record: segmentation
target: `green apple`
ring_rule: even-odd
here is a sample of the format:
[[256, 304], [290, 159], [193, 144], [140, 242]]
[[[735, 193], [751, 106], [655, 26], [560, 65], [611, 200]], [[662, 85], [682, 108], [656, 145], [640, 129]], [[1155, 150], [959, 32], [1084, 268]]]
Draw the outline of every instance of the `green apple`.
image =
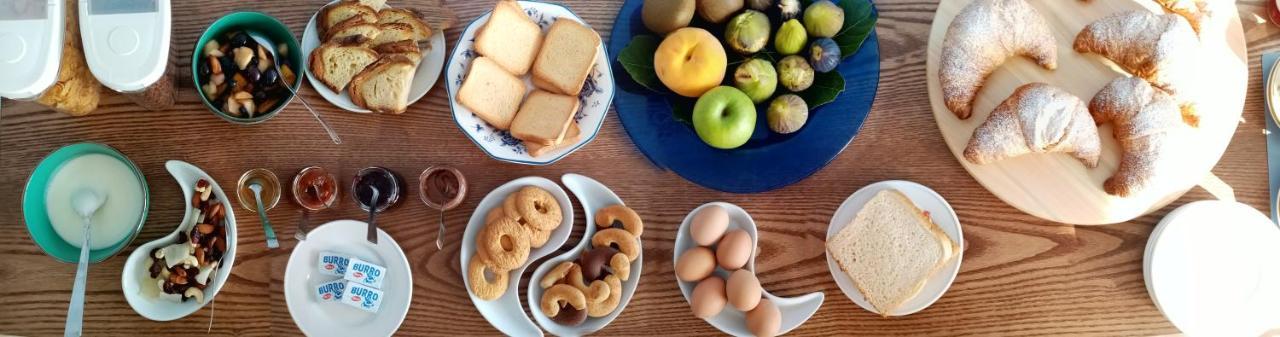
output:
[[740, 90], [731, 86], [719, 86], [704, 93], [696, 102], [693, 112], [693, 124], [696, 132], [703, 141], [713, 147], [723, 149], [731, 149], [739, 147], [749, 140], [755, 128], [757, 115], [754, 104], [750, 98]]

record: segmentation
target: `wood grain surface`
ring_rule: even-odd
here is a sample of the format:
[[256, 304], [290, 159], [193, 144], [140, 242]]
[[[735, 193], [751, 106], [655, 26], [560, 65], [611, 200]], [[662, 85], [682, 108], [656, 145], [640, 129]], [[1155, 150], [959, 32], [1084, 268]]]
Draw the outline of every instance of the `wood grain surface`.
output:
[[[246, 127], [225, 122], [204, 109], [191, 85], [186, 61], [199, 34], [213, 20], [234, 10], [257, 10], [276, 16], [298, 33], [323, 1], [279, 0], [275, 1], [175, 1], [174, 37], [180, 66], [178, 105], [167, 111], [144, 111], [121, 96], [108, 96], [95, 114], [78, 119], [26, 102], [4, 101], [0, 119], [0, 335], [61, 335], [75, 268], [47, 257], [32, 243], [23, 223], [19, 200], [28, 175], [41, 158], [60, 146], [79, 141], [103, 142], [119, 149], [141, 166], [152, 188], [151, 214], [131, 248], [170, 232], [181, 218], [181, 191], [163, 169], [164, 160], [181, 159], [204, 168], [223, 184], [231, 184], [246, 170], [263, 166], [286, 178], [305, 166], [320, 165], [338, 171], [345, 183], [361, 167], [381, 164], [411, 178], [432, 164], [451, 164], [465, 172], [472, 189], [463, 205], [448, 214], [448, 241], [443, 251], [434, 248], [436, 215], [411, 194], [379, 222], [405, 248], [414, 272], [414, 300], [399, 335], [497, 335], [472, 307], [463, 287], [458, 262], [459, 241], [469, 212], [490, 189], [519, 176], [536, 175], [553, 178], [571, 172], [589, 175], [608, 185], [646, 219], [644, 275], [631, 305], [601, 335], [716, 335], [720, 332], [692, 316], [677, 287], [670, 257], [677, 226], [689, 209], [715, 199], [736, 203], [751, 212], [761, 229], [757, 267], [763, 286], [781, 297], [822, 290], [828, 296], [825, 305], [793, 335], [1147, 335], [1177, 333], [1149, 299], [1142, 278], [1142, 252], [1154, 223], [1176, 206], [1212, 196], [1197, 188], [1167, 207], [1125, 223], [1106, 226], [1068, 226], [1037, 219], [1003, 203], [978, 184], [951, 155], [933, 119], [925, 83], [925, 51], [936, 0], [878, 0], [882, 69], [878, 98], [861, 133], [831, 165], [800, 183], [768, 193], [745, 195], [719, 193], [693, 185], [652, 165], [635, 149], [615, 118], [609, 118], [595, 141], [553, 166], [535, 167], [504, 164], [488, 158], [456, 129], [439, 86], [400, 116], [354, 114], [336, 110], [309, 88], [301, 90], [341, 133], [346, 143], [335, 147], [299, 103], [267, 123]], [[908, 317], [885, 319], [858, 308], [837, 289], [824, 262], [822, 239], [831, 216], [848, 194], [870, 183], [888, 179], [910, 179], [934, 188], [954, 206], [963, 226], [968, 248], [958, 277], [948, 293], [930, 308]], [[86, 336], [203, 335], [213, 313], [212, 335], [272, 336], [301, 334], [287, 313], [281, 286], [300, 208], [285, 202], [269, 213], [283, 242], [281, 249], [266, 250], [258, 220], [246, 211], [239, 218], [240, 241], [236, 267], [215, 303], [182, 320], [152, 323], [130, 310], [119, 285], [124, 254], [90, 267], [85, 320]], [[1238, 4], [1249, 46], [1249, 85], [1242, 123], [1214, 173], [1234, 189], [1236, 199], [1268, 211], [1264, 106], [1259, 71], [1259, 55], [1280, 45], [1276, 26], [1256, 20], [1269, 0], [1247, 0]], [[618, 1], [568, 1], [568, 5], [608, 39]], [[338, 208], [312, 216], [314, 221], [362, 218], [344, 188]], [[489, 9], [493, 1], [446, 1], [464, 24]], [[391, 0], [393, 4], [423, 5], [424, 1]], [[460, 30], [447, 30], [451, 48]]]

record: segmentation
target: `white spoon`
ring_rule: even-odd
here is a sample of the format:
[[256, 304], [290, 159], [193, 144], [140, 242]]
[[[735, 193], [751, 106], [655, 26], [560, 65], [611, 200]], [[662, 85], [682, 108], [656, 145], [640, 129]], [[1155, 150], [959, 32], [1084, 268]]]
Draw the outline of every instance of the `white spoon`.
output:
[[77, 337], [81, 335], [82, 331], [85, 290], [86, 292], [87, 272], [90, 248], [90, 238], [91, 218], [101, 206], [105, 203], [107, 196], [88, 188], [82, 188], [73, 195], [71, 202], [74, 209], [83, 219], [83, 235], [81, 248], [72, 295], [64, 330], [64, 336]]
[[[334, 144], [342, 144], [342, 141], [336, 132], [309, 104], [297, 91], [288, 84], [284, 82], [283, 76], [277, 76], [283, 87], [287, 89], [296, 98], [303, 103], [304, 107], [309, 111], [320, 124], [332, 140]], [[268, 52], [273, 61], [272, 65], [278, 75], [280, 74], [279, 61], [275, 48], [275, 44], [255, 31], [250, 31], [248, 35]], [[296, 76], [304, 76], [305, 72], [299, 71], [295, 71]]]

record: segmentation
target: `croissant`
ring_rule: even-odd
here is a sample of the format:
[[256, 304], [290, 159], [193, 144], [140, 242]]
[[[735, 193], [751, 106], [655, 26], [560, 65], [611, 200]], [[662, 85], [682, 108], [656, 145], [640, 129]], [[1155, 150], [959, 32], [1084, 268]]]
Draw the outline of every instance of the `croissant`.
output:
[[1201, 28], [1212, 14], [1212, 12], [1209, 8], [1209, 3], [1205, 0], [1154, 0], [1168, 10], [1185, 18], [1189, 23], [1195, 32], [1199, 33]]
[[1066, 153], [1072, 155], [1091, 168], [1098, 165], [1101, 149], [1098, 131], [1083, 101], [1071, 94], [1050, 85], [1042, 83], [1030, 83], [1017, 88], [1010, 96], [996, 107], [984, 123], [975, 130], [964, 152], [965, 158], [974, 164], [983, 164], [1031, 153]]
[[967, 119], [972, 113], [972, 103], [986, 78], [1010, 57], [1017, 55], [1029, 57], [1046, 69], [1055, 69], [1057, 64], [1057, 48], [1049, 27], [1044, 18], [1024, 0], [975, 0], [960, 11], [950, 25], [943, 41], [939, 78], [945, 105], [961, 119]]
[[1097, 93], [1089, 104], [1089, 111], [1097, 124], [1114, 123], [1113, 136], [1117, 139], [1122, 151], [1120, 163], [1116, 173], [1104, 182], [1104, 190], [1111, 195], [1127, 196], [1140, 191], [1167, 174], [1164, 170], [1171, 169], [1169, 162], [1176, 155], [1177, 149], [1172, 143], [1176, 133], [1185, 126], [1180, 117], [1180, 107], [1173, 97], [1153, 87], [1145, 80], [1133, 77], [1114, 79]]
[[1096, 53], [1112, 61], [1131, 74], [1148, 80], [1153, 85], [1177, 96], [1182, 88], [1195, 79], [1192, 70], [1199, 67], [1196, 63], [1199, 46], [1199, 41], [1191, 27], [1185, 19], [1175, 14], [1156, 14], [1140, 11], [1130, 11], [1113, 14], [1091, 23], [1078, 33], [1072, 46], [1075, 50], [1082, 53]]

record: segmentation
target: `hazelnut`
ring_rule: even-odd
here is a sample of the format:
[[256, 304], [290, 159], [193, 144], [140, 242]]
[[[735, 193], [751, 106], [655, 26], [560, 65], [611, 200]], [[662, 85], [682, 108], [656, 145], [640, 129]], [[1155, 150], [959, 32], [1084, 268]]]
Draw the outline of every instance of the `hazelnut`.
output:
[[240, 70], [245, 70], [254, 57], [254, 51], [246, 47], [239, 47], [233, 50], [234, 57], [234, 61]]

